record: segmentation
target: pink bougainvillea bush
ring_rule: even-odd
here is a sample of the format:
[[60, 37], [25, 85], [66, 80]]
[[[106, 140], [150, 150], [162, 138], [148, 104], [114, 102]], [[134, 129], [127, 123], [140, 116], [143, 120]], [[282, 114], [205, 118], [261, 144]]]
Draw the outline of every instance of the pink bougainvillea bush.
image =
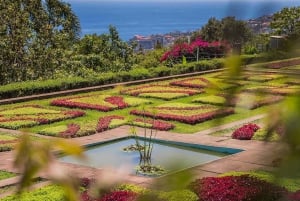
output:
[[190, 58], [190, 57], [194, 57], [196, 56], [198, 50], [200, 55], [204, 54], [208, 57], [212, 58], [225, 56], [228, 52], [230, 49], [228, 43], [224, 42], [212, 42], [210, 43], [199, 38], [196, 39], [189, 44], [185, 43], [176, 44], [168, 51], [164, 53], [160, 60], [162, 62], [171, 59], [175, 60], [183, 57], [184, 56]]
[[208, 177], [196, 180], [191, 184], [191, 188], [198, 196], [200, 201], [276, 201], [283, 197], [287, 196], [287, 189], [275, 185], [251, 176], [247, 175], [243, 175], [239, 176], [235, 176], [215, 177]]
[[255, 132], [259, 129], [261, 128], [258, 125], [254, 124], [247, 124], [237, 129], [232, 133], [232, 137], [233, 139], [246, 140], [251, 140], [254, 135]]
[[7, 109], [0, 110], [0, 127], [6, 128], [15, 129], [26, 127], [31, 127], [37, 125], [45, 124], [49, 124], [55, 122], [61, 121], [72, 118], [81, 117], [86, 113], [81, 111], [67, 110], [61, 110], [44, 107], [37, 105], [24, 105]]
[[151, 110], [148, 111], [134, 110], [131, 111], [130, 114], [149, 117], [150, 117], [158, 119], [168, 120], [166, 121], [172, 120], [184, 123], [191, 124], [195, 124], [216, 118], [226, 116], [234, 113], [234, 110], [231, 108], [226, 108], [220, 109], [219, 107], [210, 105], [203, 105], [201, 106], [189, 104], [190, 105], [182, 104], [182, 106], [178, 105], [162, 106], [158, 106], [153, 108], [159, 112], [155, 113], [151, 112]]

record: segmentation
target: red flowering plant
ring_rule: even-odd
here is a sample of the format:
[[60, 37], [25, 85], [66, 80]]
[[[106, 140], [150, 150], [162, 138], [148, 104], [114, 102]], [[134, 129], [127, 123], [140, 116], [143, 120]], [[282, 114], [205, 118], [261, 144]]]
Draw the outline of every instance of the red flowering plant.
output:
[[188, 58], [195, 57], [198, 51], [199, 54], [203, 53], [207, 54], [210, 58], [223, 56], [230, 50], [229, 45], [225, 42], [221, 42], [217, 41], [209, 43], [210, 42], [205, 41], [200, 38], [197, 38], [197, 39], [193, 41], [189, 44], [186, 43], [176, 44], [168, 51], [163, 54], [160, 60], [161, 62], [169, 60], [178, 60], [184, 56]]
[[59, 133], [59, 137], [60, 136], [64, 138], [71, 138], [76, 137], [77, 132], [80, 130], [80, 126], [76, 124], [72, 124], [74, 123], [68, 125], [66, 130], [62, 132]]
[[200, 201], [255, 201], [261, 200], [268, 201], [275, 201], [280, 199], [286, 196], [288, 192], [284, 187], [277, 186], [249, 175], [243, 175], [239, 176], [235, 176], [215, 177], [208, 177], [196, 180], [189, 186], [198, 196]]
[[97, 132], [102, 132], [109, 129], [110, 124], [113, 119], [118, 119], [122, 120], [125, 118], [120, 116], [114, 115], [110, 115], [112, 116], [107, 116], [99, 118], [98, 123], [96, 129]]
[[232, 137], [233, 139], [246, 140], [251, 140], [254, 135], [254, 134], [260, 127], [258, 125], [254, 124], [250, 124], [252, 123], [245, 125], [237, 129], [232, 133]]
[[148, 120], [140, 118], [136, 119], [135, 119], [133, 123], [134, 124], [135, 122], [138, 123], [138, 126], [143, 126], [143, 124], [150, 125], [151, 128], [153, 129], [162, 130], [160, 131], [165, 131], [173, 129], [175, 126], [172, 124], [164, 121], [154, 120], [150, 120], [150, 119]]

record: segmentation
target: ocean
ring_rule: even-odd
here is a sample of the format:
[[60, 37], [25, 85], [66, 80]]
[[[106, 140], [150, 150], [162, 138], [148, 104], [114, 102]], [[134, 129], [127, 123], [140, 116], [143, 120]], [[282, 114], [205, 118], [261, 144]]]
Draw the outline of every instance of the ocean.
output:
[[141, 0], [131, 1], [125, 0], [121, 1], [85, 0], [64, 0], [71, 4], [73, 10], [80, 20], [82, 29], [82, 35], [95, 33], [97, 34], [108, 33], [108, 25], [114, 25], [117, 29], [122, 40], [128, 40], [135, 35], [141, 35], [162, 34], [177, 31], [183, 32], [196, 30], [204, 26], [210, 17], [215, 17], [218, 19], [228, 16], [234, 16], [238, 19], [245, 20], [276, 12], [280, 10], [284, 7], [296, 6], [300, 6], [300, 1], [290, 0], [275, 1], [253, 0], [246, 0], [240, 1], [236, 0], [230, 1], [222, 0], [218, 1], [214, 0], [207, 0], [191, 1], [179, 0], [171, 2], [165, 1], [153, 1]]

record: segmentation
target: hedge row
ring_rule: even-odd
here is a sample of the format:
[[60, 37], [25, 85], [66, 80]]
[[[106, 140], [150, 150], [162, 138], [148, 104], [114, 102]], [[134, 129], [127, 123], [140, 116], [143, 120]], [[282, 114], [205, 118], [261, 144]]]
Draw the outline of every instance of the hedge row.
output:
[[0, 99], [19, 97], [29, 95], [39, 94], [78, 88], [94, 86], [121, 82], [138, 80], [157, 77], [173, 75], [192, 72], [199, 71], [209, 70], [222, 68], [224, 63], [224, 59], [215, 59], [211, 60], [205, 60], [198, 62], [189, 63], [184, 65], [182, 64], [176, 65], [172, 67], [160, 66], [160, 67], [145, 69], [147, 68], [139, 68], [137, 67], [129, 71], [124, 71], [117, 73], [106, 73], [100, 74], [95, 77], [84, 78], [80, 77], [72, 77], [61, 79], [55, 79], [40, 81], [31, 81], [14, 83], [6, 85], [0, 87]]

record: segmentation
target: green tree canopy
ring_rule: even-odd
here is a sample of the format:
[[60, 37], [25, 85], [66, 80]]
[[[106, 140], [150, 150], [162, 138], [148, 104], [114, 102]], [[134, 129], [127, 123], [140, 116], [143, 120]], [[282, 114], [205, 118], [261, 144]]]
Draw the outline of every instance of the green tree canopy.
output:
[[222, 38], [222, 25], [220, 21], [213, 17], [209, 19], [207, 24], [201, 28], [200, 34], [201, 38], [205, 40], [206, 41], [212, 42], [213, 41], [220, 41]]
[[80, 30], [80, 24], [78, 19], [71, 9], [70, 5], [59, 0], [0, 0], [0, 49], [0, 81], [1, 84], [23, 80], [41, 78], [42, 76], [46, 77], [53, 74], [54, 69], [61, 64], [62, 49], [70, 46], [73, 42], [79, 38]]
[[199, 37], [199, 36], [203, 39], [210, 42], [215, 41], [219, 41], [223, 40], [229, 42], [232, 46], [237, 43], [242, 45], [244, 44], [251, 39], [252, 36], [251, 31], [245, 22], [241, 20], [236, 20], [235, 17], [226, 17], [221, 20], [219, 20], [215, 18], [210, 18], [205, 26], [204, 25], [200, 31], [201, 32], [195, 32], [193, 38]]
[[74, 47], [74, 55], [76, 55], [71, 58], [76, 61], [80, 61], [84, 66], [96, 72], [110, 72], [108, 71], [116, 72], [124, 70], [129, 70], [134, 62], [133, 50], [132, 46], [121, 39], [117, 30], [115, 26], [109, 26], [109, 32], [104, 34], [99, 35], [95, 34], [91, 35], [85, 35]]
[[273, 20], [271, 23], [271, 28], [278, 34], [295, 35], [299, 35], [300, 27], [300, 7], [291, 7], [289, 8], [284, 8], [280, 11], [274, 14], [273, 16]]

